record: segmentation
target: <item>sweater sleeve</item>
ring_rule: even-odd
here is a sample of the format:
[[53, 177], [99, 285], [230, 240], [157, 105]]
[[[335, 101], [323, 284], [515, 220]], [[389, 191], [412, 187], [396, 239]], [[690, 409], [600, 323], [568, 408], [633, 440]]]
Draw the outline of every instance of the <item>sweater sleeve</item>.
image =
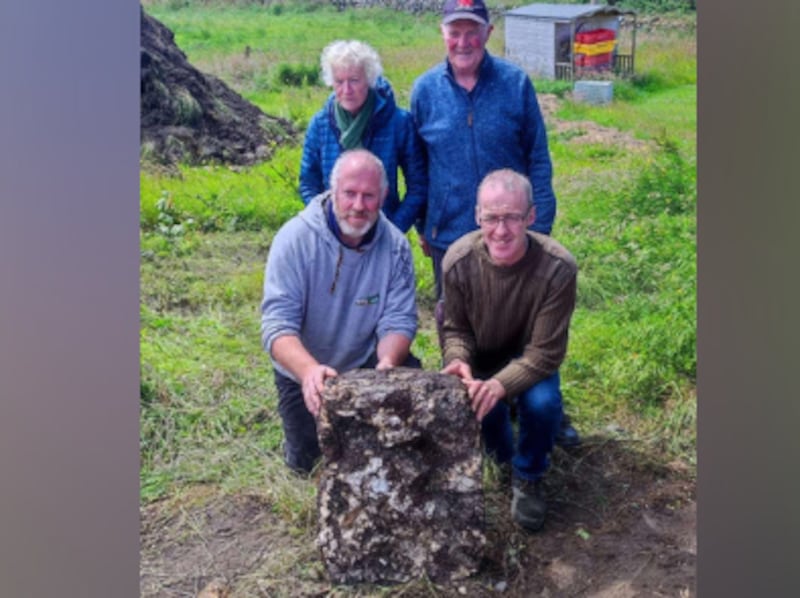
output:
[[385, 309], [379, 320], [376, 332], [379, 340], [389, 333], [399, 333], [413, 340], [417, 330], [417, 312], [415, 278], [413, 260], [409, 244], [406, 238], [395, 232], [399, 237], [392, 250], [392, 273], [390, 285], [387, 292], [387, 299]]
[[305, 297], [302, 268], [296, 267], [298, 257], [295, 253], [296, 247], [290, 240], [297, 237], [286, 229], [293, 226], [294, 221], [290, 221], [274, 238], [265, 267], [263, 294], [261, 305], [261, 339], [264, 350], [271, 354], [272, 343], [280, 336], [289, 335], [299, 336], [303, 317], [302, 310], [305, 303]]

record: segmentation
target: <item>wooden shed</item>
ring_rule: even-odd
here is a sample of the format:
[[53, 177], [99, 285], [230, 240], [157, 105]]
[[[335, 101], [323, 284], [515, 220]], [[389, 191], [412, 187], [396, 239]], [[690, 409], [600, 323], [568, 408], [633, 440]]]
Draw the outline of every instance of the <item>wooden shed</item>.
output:
[[[605, 5], [593, 4], [564, 4], [539, 3], [524, 6], [505, 12], [505, 56], [534, 77], [569, 80], [581, 78], [603, 78], [610, 75], [631, 76], [634, 70], [636, 19], [635, 12]], [[632, 19], [631, 26], [623, 29], [621, 23], [623, 15]]]

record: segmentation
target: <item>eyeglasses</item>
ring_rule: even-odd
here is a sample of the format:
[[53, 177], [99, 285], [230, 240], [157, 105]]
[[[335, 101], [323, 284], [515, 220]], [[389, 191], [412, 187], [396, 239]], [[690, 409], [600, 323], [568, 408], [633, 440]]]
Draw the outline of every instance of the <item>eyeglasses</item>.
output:
[[521, 225], [527, 216], [527, 213], [510, 213], [505, 215], [490, 214], [484, 215], [480, 217], [480, 223], [488, 228], [494, 228], [498, 226], [500, 222], [504, 222], [509, 227], [517, 227]]

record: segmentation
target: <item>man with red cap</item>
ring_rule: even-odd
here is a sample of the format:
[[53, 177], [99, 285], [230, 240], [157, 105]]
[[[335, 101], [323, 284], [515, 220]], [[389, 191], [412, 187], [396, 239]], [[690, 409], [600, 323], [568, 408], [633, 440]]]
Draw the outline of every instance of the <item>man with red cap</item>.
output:
[[[479, 184], [488, 173], [500, 169], [509, 168], [527, 177], [532, 185], [536, 219], [529, 229], [550, 235], [556, 212], [556, 199], [552, 186], [552, 167], [543, 118], [532, 82], [522, 69], [508, 61], [491, 55], [485, 48], [493, 29], [484, 0], [446, 0], [443, 6], [441, 29], [447, 53], [446, 60], [434, 66], [416, 80], [411, 91], [411, 112], [426, 149], [429, 182], [427, 203], [421, 239], [424, 251], [432, 258], [437, 300], [437, 323], [442, 323], [442, 261], [447, 248], [462, 235], [478, 229], [472, 214]], [[580, 444], [579, 436], [565, 413], [556, 442], [564, 447]]]

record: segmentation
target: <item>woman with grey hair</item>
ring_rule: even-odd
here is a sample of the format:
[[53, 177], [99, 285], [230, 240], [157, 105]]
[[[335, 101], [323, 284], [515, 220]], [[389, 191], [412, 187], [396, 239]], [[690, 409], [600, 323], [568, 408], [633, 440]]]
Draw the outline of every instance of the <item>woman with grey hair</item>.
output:
[[[427, 178], [425, 157], [410, 114], [396, 104], [391, 84], [382, 76], [383, 70], [378, 53], [366, 43], [355, 40], [337, 40], [326, 46], [321, 55], [322, 80], [333, 89], [324, 106], [311, 120], [306, 133], [300, 171], [300, 194], [307, 205], [313, 197], [329, 188], [331, 171], [339, 155], [348, 149], [361, 148], [367, 149], [379, 157], [385, 168], [388, 180], [388, 193], [383, 206], [384, 213], [401, 231], [406, 232], [423, 213], [427, 195]], [[398, 169], [402, 172], [406, 188], [405, 196], [401, 202], [398, 191]]]

